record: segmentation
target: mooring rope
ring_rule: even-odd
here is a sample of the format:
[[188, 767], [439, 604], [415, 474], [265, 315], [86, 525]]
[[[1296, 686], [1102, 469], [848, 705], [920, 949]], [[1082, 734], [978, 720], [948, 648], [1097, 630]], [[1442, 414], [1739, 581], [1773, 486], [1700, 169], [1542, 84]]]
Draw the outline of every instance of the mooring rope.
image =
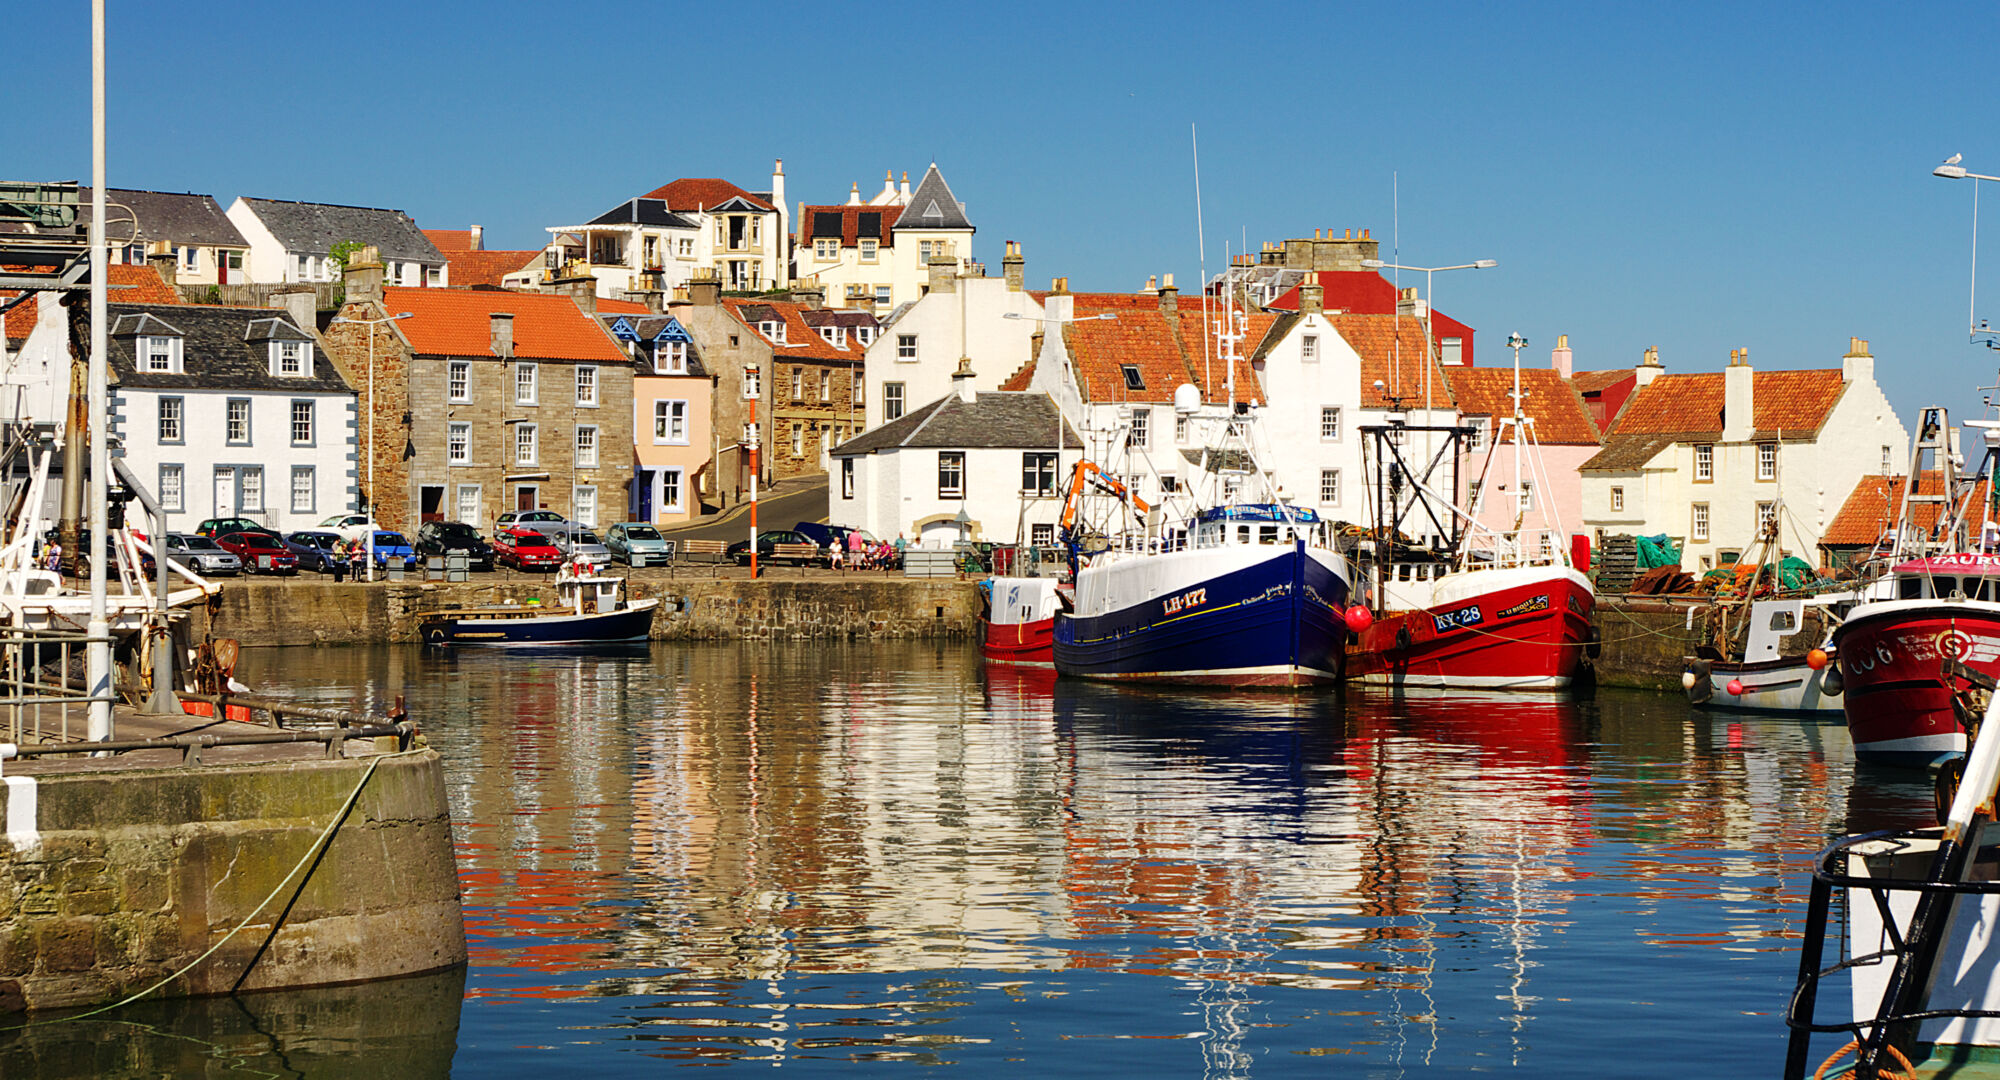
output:
[[[1885, 1044], [1885, 1048], [1896, 1061], [1901, 1071], [1900, 1077], [1891, 1073], [1885, 1068], [1877, 1068], [1875, 1080], [1916, 1080], [1915, 1068], [1906, 1056], [1893, 1045]], [[1858, 1040], [1849, 1042], [1824, 1061], [1814, 1075], [1813, 1080], [1825, 1080], [1830, 1070], [1837, 1062], [1848, 1054], [1858, 1051], [1860, 1044]], [[1859, 1073], [1850, 1073], [1852, 1077]]]
[[150, 986], [113, 1003], [75, 1015], [0, 1028], [1, 1033], [76, 1021], [99, 1015], [138, 1001], [186, 974], [207, 959], [251, 923], [274, 900], [281, 894], [296, 875], [318, 856], [352, 808], [379, 764], [384, 760], [423, 752], [425, 747], [374, 756], [360, 779], [321, 833], [273, 890], [229, 932], [186, 965]]

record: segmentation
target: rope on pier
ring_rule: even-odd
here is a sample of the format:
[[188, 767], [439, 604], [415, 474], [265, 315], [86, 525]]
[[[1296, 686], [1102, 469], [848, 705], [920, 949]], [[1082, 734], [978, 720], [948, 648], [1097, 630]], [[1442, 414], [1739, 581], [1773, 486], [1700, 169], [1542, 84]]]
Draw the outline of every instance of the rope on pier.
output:
[[[1876, 1080], [1915, 1080], [1915, 1068], [1906, 1056], [1893, 1045], [1888, 1045], [1884, 1048], [1894, 1057], [1901, 1071], [1899, 1076], [1885, 1069], [1876, 1069]], [[1860, 1045], [1859, 1041], [1850, 1041], [1827, 1059], [1814, 1074], [1813, 1080], [1825, 1080], [1831, 1068], [1845, 1056], [1858, 1050]]]
[[393, 753], [375, 755], [357, 784], [331, 818], [327, 826], [275, 888], [230, 931], [205, 951], [181, 968], [150, 986], [111, 1004], [71, 1016], [1, 1028], [0, 1033], [76, 1021], [103, 1014], [140, 1000], [186, 974], [211, 956], [255, 920], [287, 887], [296, 875], [318, 857], [352, 809], [376, 769], [383, 760], [425, 752], [422, 747]]

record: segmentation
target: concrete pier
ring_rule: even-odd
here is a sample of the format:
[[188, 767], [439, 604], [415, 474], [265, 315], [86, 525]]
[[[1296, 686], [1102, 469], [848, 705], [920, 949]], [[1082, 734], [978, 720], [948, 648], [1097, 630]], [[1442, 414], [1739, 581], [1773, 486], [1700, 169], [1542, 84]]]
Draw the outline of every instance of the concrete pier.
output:
[[[0, 843], [0, 1011], [98, 1005], [118, 1000], [194, 964], [161, 992], [171, 997], [351, 983], [438, 970], [465, 963], [465, 942], [441, 763], [433, 750], [384, 753], [370, 741], [330, 760], [321, 744], [206, 748], [199, 764], [181, 764], [175, 751], [147, 751], [111, 758], [55, 757], [6, 762], [4, 781], [6, 836]], [[269, 729], [192, 717], [176, 720], [119, 716], [119, 739], [157, 737], [147, 726], [222, 735]], [[331, 824], [333, 835], [317, 858], [286, 880]]]

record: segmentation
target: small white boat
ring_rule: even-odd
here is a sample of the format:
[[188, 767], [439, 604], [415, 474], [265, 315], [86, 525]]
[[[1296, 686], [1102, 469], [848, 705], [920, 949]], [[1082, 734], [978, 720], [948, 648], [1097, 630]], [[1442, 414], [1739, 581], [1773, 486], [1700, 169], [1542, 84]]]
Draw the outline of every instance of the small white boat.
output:
[[1809, 606], [1835, 610], [1859, 601], [1855, 593], [1844, 593], [1834, 597], [1759, 600], [1750, 603], [1748, 633], [1740, 659], [1723, 659], [1711, 647], [1685, 660], [1682, 683], [1691, 703], [1709, 708], [1767, 712], [1839, 714], [1843, 708], [1839, 674], [1832, 645], [1826, 642], [1807, 652], [1782, 652], [1783, 641], [1800, 632]]

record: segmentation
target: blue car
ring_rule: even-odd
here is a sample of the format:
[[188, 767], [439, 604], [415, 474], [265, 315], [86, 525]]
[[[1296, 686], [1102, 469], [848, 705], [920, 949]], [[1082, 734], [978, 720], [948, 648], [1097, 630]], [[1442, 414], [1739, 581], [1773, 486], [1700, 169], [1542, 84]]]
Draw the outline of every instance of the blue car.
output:
[[392, 558], [401, 558], [405, 566], [413, 566], [415, 559], [415, 552], [408, 540], [401, 533], [378, 529], [374, 534], [374, 564], [379, 569], [386, 568]]
[[338, 552], [344, 543], [338, 533], [330, 530], [302, 530], [286, 534], [283, 540], [285, 547], [298, 556], [298, 569], [322, 572], [330, 572], [335, 564], [344, 565], [347, 559]]

